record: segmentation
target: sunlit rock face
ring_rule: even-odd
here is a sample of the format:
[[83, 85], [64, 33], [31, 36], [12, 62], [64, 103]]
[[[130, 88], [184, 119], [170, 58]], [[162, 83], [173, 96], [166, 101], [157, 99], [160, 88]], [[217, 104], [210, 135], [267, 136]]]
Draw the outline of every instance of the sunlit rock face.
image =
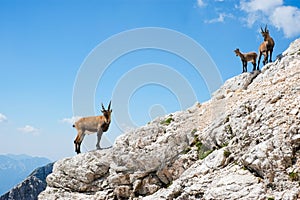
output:
[[158, 118], [143, 127], [126, 133], [118, 138], [112, 148], [84, 153], [58, 161], [54, 165], [53, 173], [47, 177], [47, 188], [39, 195], [39, 199], [171, 199], [181, 200], [188, 199], [280, 199], [295, 200], [300, 198], [300, 48], [300, 40], [298, 39], [275, 61], [264, 66], [261, 72], [245, 73], [226, 81], [224, 85], [212, 95], [212, 99], [202, 104], [197, 103], [186, 111], [181, 111]]

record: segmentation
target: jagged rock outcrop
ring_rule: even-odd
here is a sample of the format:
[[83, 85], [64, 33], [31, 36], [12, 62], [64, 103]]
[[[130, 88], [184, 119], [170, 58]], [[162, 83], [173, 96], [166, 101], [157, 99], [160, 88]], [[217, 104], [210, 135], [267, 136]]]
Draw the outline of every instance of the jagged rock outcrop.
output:
[[281, 59], [266, 65], [260, 73], [244, 73], [229, 80], [213, 95], [211, 100], [202, 104], [197, 103], [186, 111], [178, 112], [157, 119], [145, 126], [127, 133], [119, 137], [112, 148], [85, 153], [58, 161], [54, 166], [53, 173], [47, 177], [48, 188], [39, 195], [39, 199], [176, 199], [180, 200], [191, 199], [282, 199], [296, 200], [300, 198], [300, 59], [300, 39], [297, 39], [282, 55]]
[[46, 177], [52, 172], [53, 164], [54, 163], [50, 163], [45, 166], [41, 167], [40, 167], [35, 170], [23, 181], [8, 192], [4, 194], [4, 195], [0, 197], [0, 200], [33, 200], [38, 199], [38, 195], [45, 189], [47, 185], [46, 181]]

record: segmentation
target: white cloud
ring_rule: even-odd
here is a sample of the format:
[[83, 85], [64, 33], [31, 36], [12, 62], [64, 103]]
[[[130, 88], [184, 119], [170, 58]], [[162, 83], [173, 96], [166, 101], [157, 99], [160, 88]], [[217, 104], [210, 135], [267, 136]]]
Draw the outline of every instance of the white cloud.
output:
[[213, 23], [224, 22], [224, 15], [223, 14], [219, 14], [219, 16], [220, 17], [209, 20], [205, 20], [205, 23]]
[[7, 121], [7, 118], [4, 114], [0, 113], [0, 122], [4, 122]]
[[248, 1], [242, 0], [240, 3], [240, 8], [241, 10], [246, 12], [247, 13], [247, 17], [246, 19], [247, 25], [251, 27], [254, 23], [258, 21], [262, 24], [267, 23], [268, 19], [268, 16], [272, 13], [271, 11], [275, 9], [277, 7], [282, 5], [283, 4], [282, 0], [263, 0], [265, 1], [259, 0], [252, 0]]
[[204, 7], [205, 5], [206, 4], [202, 1], [204, 0], [197, 0], [197, 3], [199, 7]]
[[80, 116], [74, 116], [70, 118], [65, 118], [61, 120], [60, 121], [64, 123], [67, 123], [73, 125], [77, 120], [81, 118]]
[[261, 24], [267, 23], [272, 25], [279, 29], [281, 29], [286, 37], [292, 37], [296, 36], [300, 34], [300, 9], [296, 7], [290, 6], [283, 6], [283, 0], [251, 0], [249, 1], [241, 0], [239, 8], [243, 11], [247, 13], [247, 17], [246, 19], [248, 26], [252, 26], [255, 22], [259, 22]]
[[230, 18], [234, 17], [230, 14], [220, 13], [218, 17], [219, 18], [209, 19], [211, 20], [206, 20], [203, 22], [208, 23], [220, 23], [224, 22], [225, 18], [226, 17], [230, 17]]
[[245, 2], [247, 1], [242, 0], [240, 3], [240, 8], [245, 11], [248, 12], [255, 12], [260, 11], [265, 12], [269, 12], [273, 10], [275, 8], [282, 5], [283, 4], [283, 0], [252, 0]]
[[281, 6], [277, 8], [276, 8], [270, 17], [270, 19], [272, 23], [276, 28], [281, 29], [284, 31], [285, 37], [291, 37], [296, 36], [300, 34], [300, 9], [290, 6]]
[[25, 125], [24, 127], [20, 128], [18, 128], [18, 130], [24, 133], [29, 133], [34, 135], [38, 135], [39, 133], [39, 129], [38, 129], [34, 127], [29, 125]]

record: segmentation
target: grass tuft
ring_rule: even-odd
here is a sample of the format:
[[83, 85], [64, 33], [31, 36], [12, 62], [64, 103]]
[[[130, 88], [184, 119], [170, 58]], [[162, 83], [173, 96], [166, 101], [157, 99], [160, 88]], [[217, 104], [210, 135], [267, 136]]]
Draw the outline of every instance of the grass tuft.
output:
[[298, 173], [293, 171], [294, 172], [290, 172], [289, 174], [289, 178], [292, 180], [290, 181], [298, 181], [299, 180], [299, 176]]
[[223, 150], [225, 151], [223, 153], [224, 157], [228, 158], [231, 154], [231, 152], [227, 150]]
[[171, 117], [168, 118], [160, 123], [163, 125], [168, 125], [173, 121], [175, 120]]

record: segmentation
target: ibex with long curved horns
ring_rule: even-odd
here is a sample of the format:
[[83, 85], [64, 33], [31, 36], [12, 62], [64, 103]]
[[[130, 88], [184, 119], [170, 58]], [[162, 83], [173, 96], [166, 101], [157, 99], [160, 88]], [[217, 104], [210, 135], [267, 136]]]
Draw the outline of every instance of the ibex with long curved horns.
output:
[[272, 56], [273, 50], [275, 43], [272, 37], [270, 37], [269, 32], [268, 28], [267, 30], [267, 26], [266, 24], [264, 31], [261, 27], [261, 33], [264, 38], [264, 42], [261, 43], [259, 49], [259, 54], [258, 65], [257, 70], [259, 70], [259, 66], [262, 53], [264, 56], [263, 65], [264, 63], [264, 65], [268, 63], [268, 55], [270, 54], [269, 62], [272, 62]]
[[[84, 138], [85, 134], [90, 134], [97, 132], [97, 139], [96, 148], [100, 150], [100, 142], [103, 132], [105, 132], [108, 130], [111, 120], [111, 116], [112, 110], [110, 109], [111, 105], [110, 101], [107, 111], [104, 107], [102, 103], [102, 108], [101, 113], [102, 111], [103, 115], [99, 116], [84, 117], [79, 119], [73, 126], [74, 127], [75, 127], [77, 131], [77, 135], [74, 141], [75, 147], [75, 151], [78, 155], [81, 151], [80, 150], [80, 146]], [[88, 133], [85, 133], [85, 131], [88, 131]]]

